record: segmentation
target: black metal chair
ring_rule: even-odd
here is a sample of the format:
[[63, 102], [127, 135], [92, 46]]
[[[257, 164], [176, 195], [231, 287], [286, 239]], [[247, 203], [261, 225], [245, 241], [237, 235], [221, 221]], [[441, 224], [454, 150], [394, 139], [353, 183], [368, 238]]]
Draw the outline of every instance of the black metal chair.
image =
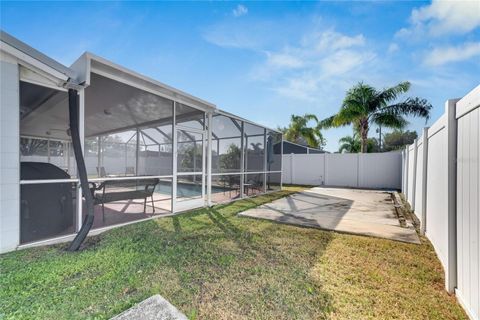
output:
[[[153, 213], [155, 213], [155, 209], [153, 195], [156, 186], [159, 182], [159, 178], [155, 178], [151, 179], [143, 179], [121, 180], [109, 180], [102, 182], [98, 187], [95, 183], [91, 182], [92, 186], [90, 189], [94, 198], [94, 205], [102, 204], [102, 216], [104, 222], [105, 220], [105, 204], [108, 203], [117, 201], [137, 199], [144, 199], [144, 212], [145, 214], [147, 198], [150, 197], [152, 203]], [[132, 190], [124, 190], [127, 188], [132, 188]]]

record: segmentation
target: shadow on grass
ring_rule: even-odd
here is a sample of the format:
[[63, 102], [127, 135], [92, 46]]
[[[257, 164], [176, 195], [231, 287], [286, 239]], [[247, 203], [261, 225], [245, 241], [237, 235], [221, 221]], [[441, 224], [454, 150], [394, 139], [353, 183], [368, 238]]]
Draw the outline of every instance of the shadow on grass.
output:
[[236, 213], [289, 194], [282, 192], [188, 212], [172, 217], [148, 221], [115, 229], [96, 237], [88, 238], [92, 245], [81, 252], [69, 255], [62, 251], [62, 246], [49, 247], [48, 254], [25, 258], [29, 255], [5, 255], [0, 258], [2, 270], [1, 280], [0, 307], [7, 319], [16, 317], [55, 318], [109, 318], [136, 303], [158, 292], [186, 314], [196, 314], [198, 318], [327, 318], [332, 310], [331, 297], [322, 290], [322, 284], [311, 276], [311, 269], [322, 255], [332, 239], [332, 235], [322, 234], [315, 230], [308, 231], [262, 221], [249, 220], [237, 217]]

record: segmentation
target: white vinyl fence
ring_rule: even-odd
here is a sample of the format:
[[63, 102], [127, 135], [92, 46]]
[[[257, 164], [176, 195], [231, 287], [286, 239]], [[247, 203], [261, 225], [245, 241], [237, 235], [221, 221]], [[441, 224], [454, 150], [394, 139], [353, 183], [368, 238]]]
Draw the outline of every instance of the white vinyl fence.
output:
[[425, 128], [421, 137], [415, 141], [413, 145], [407, 147], [403, 153], [402, 191], [421, 223], [421, 231], [430, 239], [445, 270], [445, 285], [448, 292], [454, 292], [471, 319], [479, 319], [480, 314], [480, 177], [480, 85], [460, 100], [447, 100], [444, 114], [429, 128]]
[[402, 152], [389, 152], [388, 153], [350, 154], [289, 154], [283, 155], [283, 183], [288, 184], [295, 184], [325, 186], [368, 188], [375, 189], [401, 189], [402, 175]]

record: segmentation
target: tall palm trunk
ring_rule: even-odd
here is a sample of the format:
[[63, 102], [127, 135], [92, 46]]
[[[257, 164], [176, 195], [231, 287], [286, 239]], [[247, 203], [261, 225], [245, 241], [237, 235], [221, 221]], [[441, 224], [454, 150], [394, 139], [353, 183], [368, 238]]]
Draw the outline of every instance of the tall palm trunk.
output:
[[361, 145], [361, 153], [367, 153], [367, 144], [369, 127], [368, 124], [368, 119], [364, 119], [366, 118], [360, 120], [360, 125]]

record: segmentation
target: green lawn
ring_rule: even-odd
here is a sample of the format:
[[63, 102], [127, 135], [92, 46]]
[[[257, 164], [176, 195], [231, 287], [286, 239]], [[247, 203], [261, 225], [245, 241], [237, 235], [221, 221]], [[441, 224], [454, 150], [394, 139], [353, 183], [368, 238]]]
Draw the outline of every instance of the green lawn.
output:
[[454, 297], [443, 291], [443, 279], [441, 266], [430, 244], [424, 238], [421, 245], [416, 245], [291, 226], [236, 216], [238, 212], [289, 194], [296, 189], [290, 188], [281, 192], [191, 212], [172, 217], [143, 222], [113, 230], [88, 240], [88, 248], [78, 253], [64, 252], [65, 245], [22, 250], [0, 256], [0, 319], [104, 319], [110, 317], [158, 292], [192, 319], [415, 319], [467, 319]]

